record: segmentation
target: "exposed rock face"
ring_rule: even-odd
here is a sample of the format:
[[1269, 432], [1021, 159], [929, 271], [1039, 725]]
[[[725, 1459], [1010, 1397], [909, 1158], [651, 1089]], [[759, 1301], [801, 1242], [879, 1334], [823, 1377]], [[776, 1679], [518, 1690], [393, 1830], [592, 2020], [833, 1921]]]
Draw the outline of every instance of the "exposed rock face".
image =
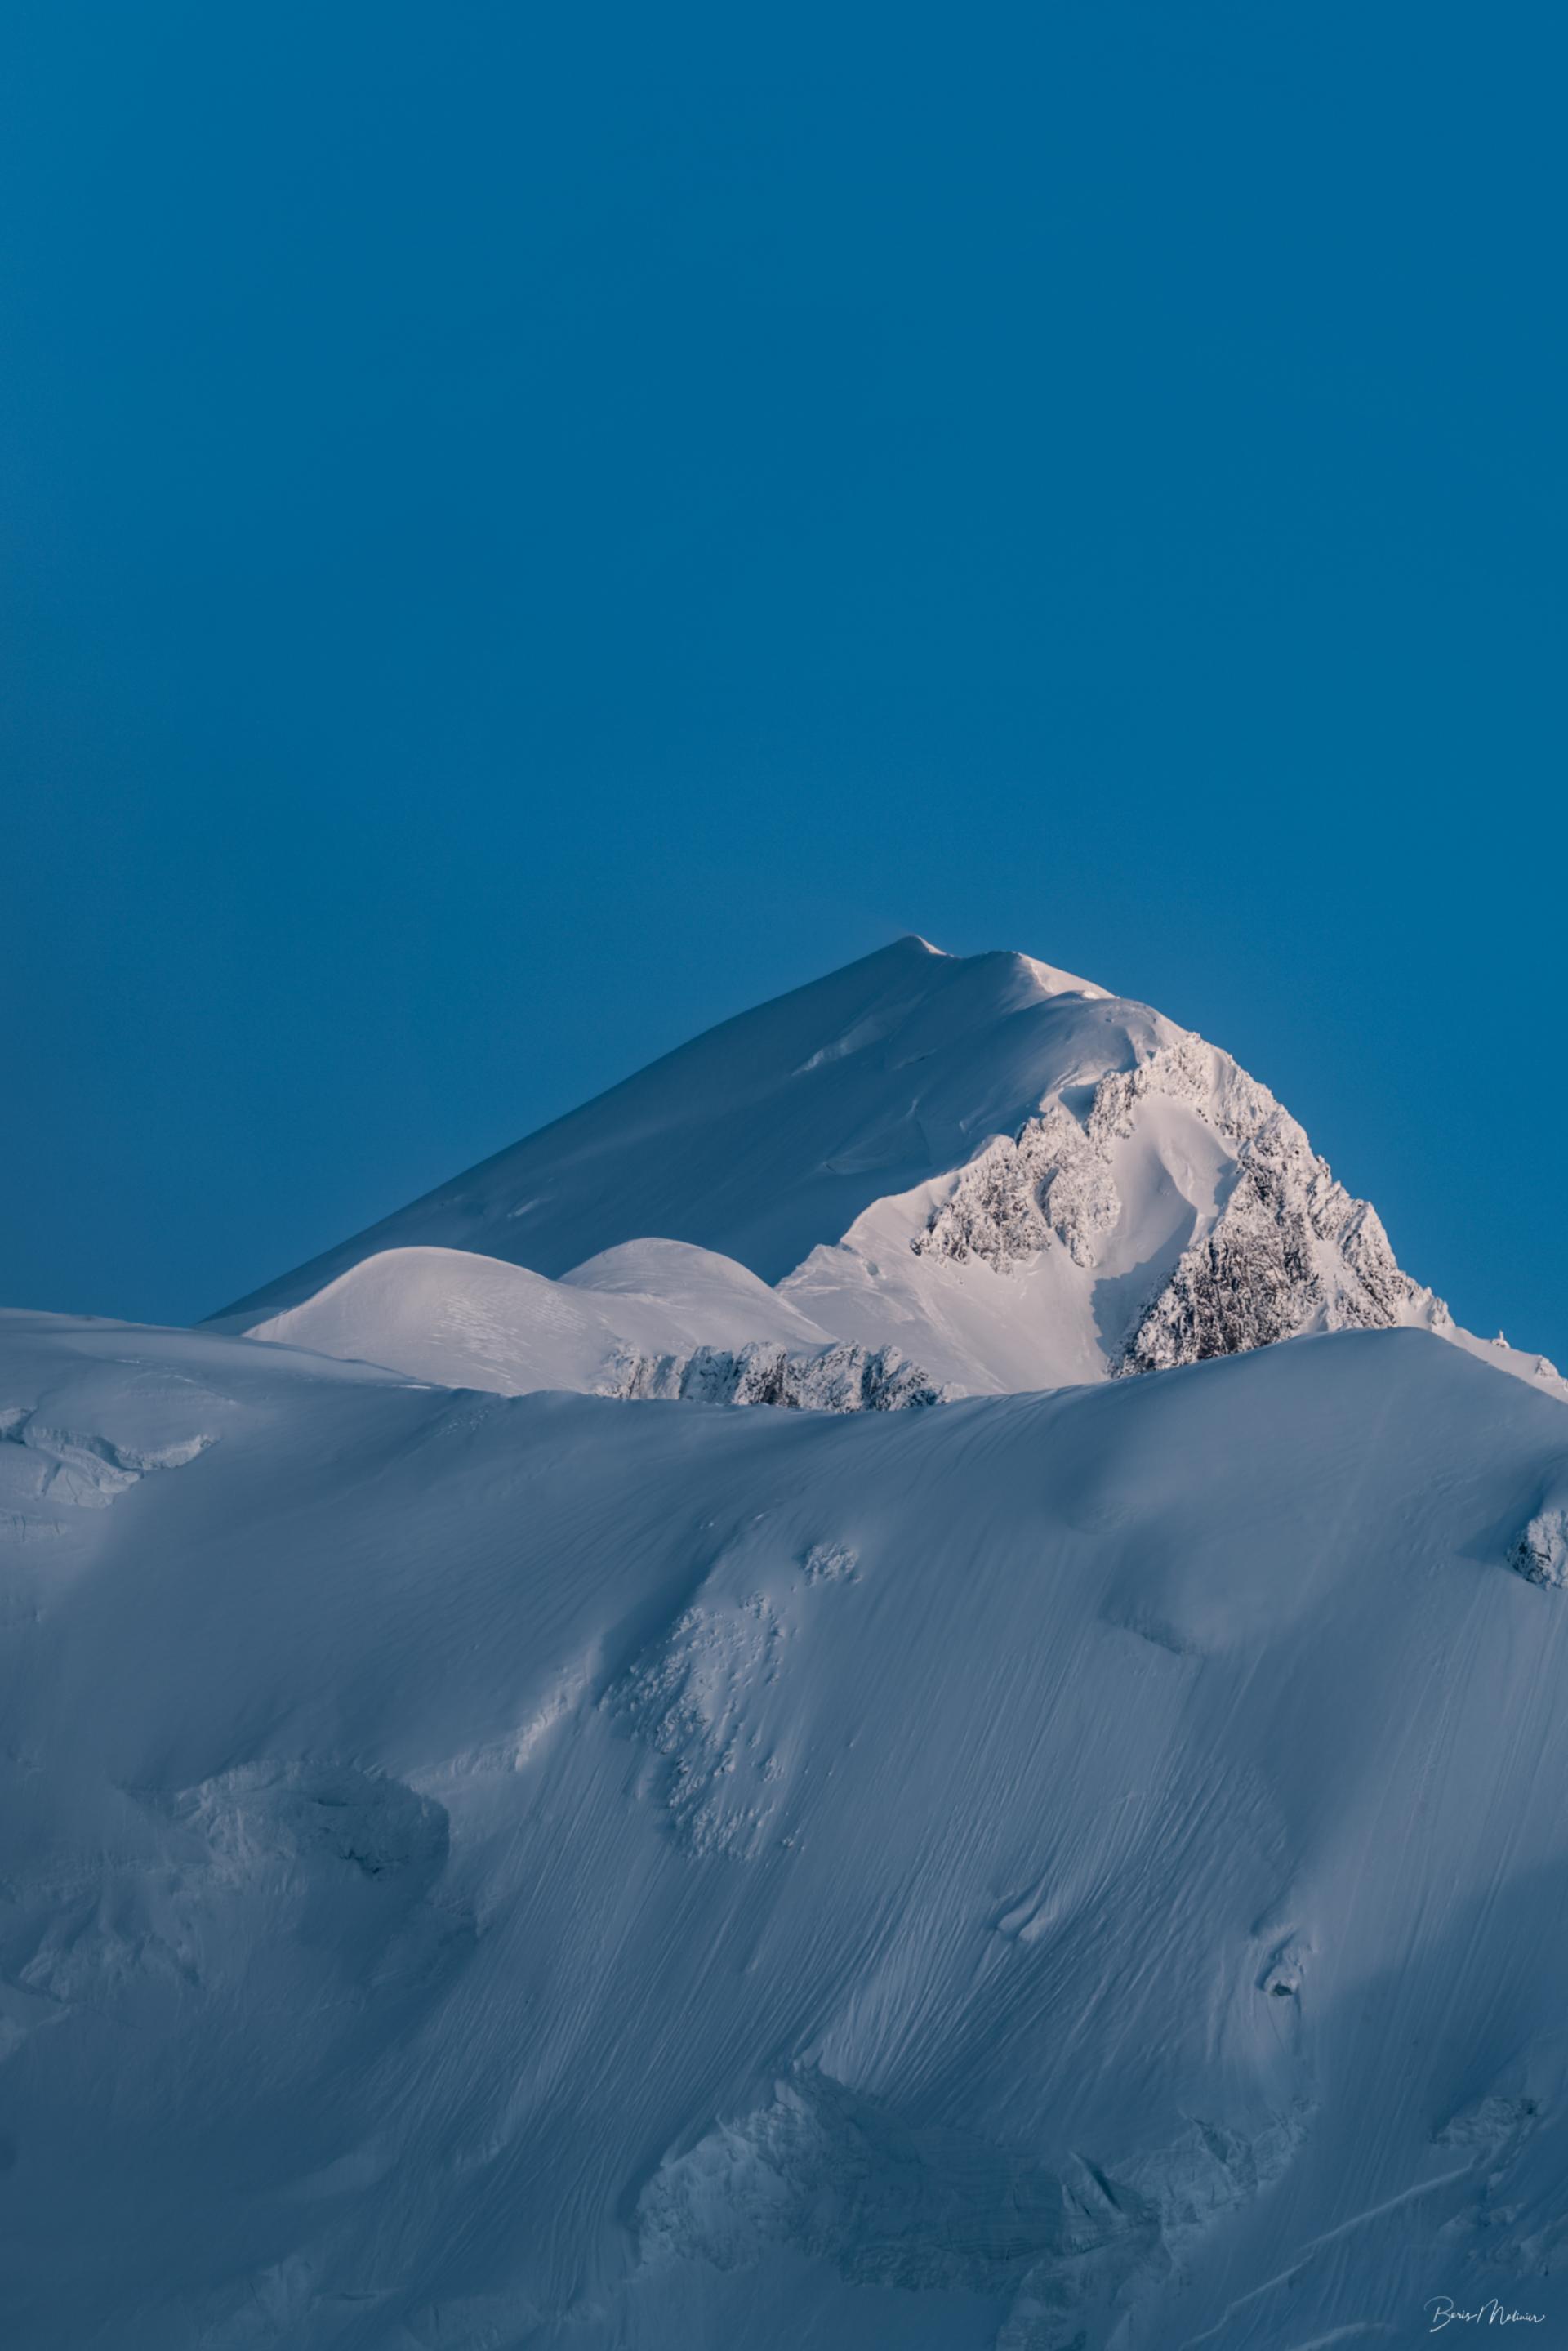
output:
[[597, 1391], [621, 1398], [681, 1400], [846, 1413], [922, 1408], [943, 1401], [945, 1393], [893, 1345], [872, 1351], [848, 1343], [813, 1352], [792, 1352], [777, 1344], [754, 1342], [735, 1352], [701, 1346], [688, 1356], [640, 1354], [627, 1350], [610, 1360]]
[[1096, 1088], [1088, 1121], [1089, 1137], [1103, 1152], [1112, 1140], [1130, 1136], [1139, 1103], [1157, 1096], [1186, 1103], [1228, 1141], [1236, 1142], [1253, 1132], [1278, 1106], [1273, 1096], [1225, 1053], [1191, 1032], [1183, 1032], [1130, 1070], [1108, 1073]]
[[1568, 1501], [1542, 1507], [1523, 1530], [1509, 1553], [1509, 1564], [1533, 1583], [1557, 1588], [1568, 1587]]
[[1170, 1280], [1145, 1314], [1117, 1368], [1127, 1373], [1162, 1369], [1273, 1343], [1313, 1329], [1386, 1328], [1426, 1312], [1443, 1320], [1447, 1308], [1399, 1270], [1375, 1208], [1348, 1196], [1289, 1114], [1275, 1106], [1239, 1145], [1239, 1169], [1229, 1198], [1213, 1226], [1185, 1251]]
[[1113, 1369], [1121, 1374], [1162, 1369], [1269, 1344], [1313, 1330], [1390, 1326], [1405, 1321], [1449, 1322], [1447, 1307], [1399, 1270], [1376, 1210], [1349, 1196], [1274, 1097], [1225, 1054], [1184, 1032], [1134, 1067], [1101, 1078], [1082, 1121], [1059, 1099], [1049, 1100], [1013, 1138], [999, 1137], [980, 1153], [910, 1244], [916, 1253], [981, 1261], [1004, 1274], [1059, 1245], [1078, 1267], [1093, 1268], [1124, 1209], [1114, 1174], [1115, 1146], [1133, 1134], [1142, 1104], [1158, 1096], [1178, 1102], [1210, 1127], [1234, 1156], [1235, 1171], [1221, 1206], [1208, 1217], [1165, 1285], [1146, 1308]]
[[1086, 1119], [1080, 1123], [1059, 1099], [1046, 1102], [1013, 1139], [999, 1136], [964, 1171], [954, 1191], [911, 1243], [918, 1253], [981, 1259], [1000, 1271], [1057, 1241], [1079, 1266], [1094, 1265], [1100, 1238], [1116, 1226], [1123, 1207], [1111, 1171], [1112, 1145], [1131, 1135], [1140, 1103], [1157, 1095], [1182, 1102], [1229, 1142], [1238, 1143], [1278, 1111], [1272, 1097], [1227, 1056], [1185, 1031], [1131, 1070], [1110, 1072], [1096, 1084]]
[[1061, 1243], [1078, 1265], [1092, 1265], [1096, 1238], [1115, 1225], [1121, 1206], [1101, 1147], [1058, 1101], [1024, 1123], [1016, 1139], [998, 1138], [964, 1171], [953, 1194], [911, 1244], [917, 1252], [961, 1259], [977, 1258], [999, 1270], [1033, 1258], [1054, 1240]]

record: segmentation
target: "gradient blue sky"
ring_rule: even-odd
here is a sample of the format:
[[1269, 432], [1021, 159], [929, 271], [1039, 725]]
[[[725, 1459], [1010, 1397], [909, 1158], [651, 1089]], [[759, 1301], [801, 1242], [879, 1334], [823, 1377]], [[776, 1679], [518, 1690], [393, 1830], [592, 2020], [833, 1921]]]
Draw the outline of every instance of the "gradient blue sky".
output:
[[1147, 999], [1230, 1047], [1292, 1106], [1347, 1182], [1379, 1203], [1403, 1260], [1476, 1326], [1567, 1356], [1564, 726], [1564, 15], [1547, 5], [858, 7], [116, 5], [13, 0], [0, 103], [0, 455], [5, 1062], [0, 1299], [174, 1321], [205, 1313], [731, 1012], [914, 927], [950, 948], [1019, 946]]

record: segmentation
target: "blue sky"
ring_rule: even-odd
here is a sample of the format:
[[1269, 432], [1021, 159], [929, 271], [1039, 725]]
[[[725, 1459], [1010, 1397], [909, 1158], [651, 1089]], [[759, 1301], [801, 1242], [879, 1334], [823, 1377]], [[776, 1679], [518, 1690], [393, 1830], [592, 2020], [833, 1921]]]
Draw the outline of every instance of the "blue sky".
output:
[[1561, 1031], [1565, 994], [1563, 84], [1568, 24], [1554, 8], [1153, 6], [716, 9], [108, 6], [39, 0], [10, 11], [0, 128], [0, 570], [6, 1104], [0, 1294], [6, 1301], [179, 1321], [210, 1311], [729, 1013], [912, 928], [953, 949], [1016, 945], [1147, 999], [1230, 1047], [1292, 1106], [1347, 1182], [1379, 1203], [1403, 1260], [1476, 1326], [1568, 1356]]

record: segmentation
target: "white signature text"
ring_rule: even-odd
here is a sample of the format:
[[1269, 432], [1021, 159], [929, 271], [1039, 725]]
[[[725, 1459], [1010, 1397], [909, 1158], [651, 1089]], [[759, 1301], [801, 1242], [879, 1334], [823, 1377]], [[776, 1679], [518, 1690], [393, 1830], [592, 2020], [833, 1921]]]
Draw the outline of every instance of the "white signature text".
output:
[[1424, 2307], [1430, 2318], [1429, 2333], [1435, 2334], [1456, 2323], [1481, 2324], [1494, 2325], [1544, 2323], [1545, 2313], [1521, 2312], [1506, 2306], [1495, 2298], [1473, 2309], [1461, 2308], [1450, 2296], [1438, 2296], [1429, 2299]]

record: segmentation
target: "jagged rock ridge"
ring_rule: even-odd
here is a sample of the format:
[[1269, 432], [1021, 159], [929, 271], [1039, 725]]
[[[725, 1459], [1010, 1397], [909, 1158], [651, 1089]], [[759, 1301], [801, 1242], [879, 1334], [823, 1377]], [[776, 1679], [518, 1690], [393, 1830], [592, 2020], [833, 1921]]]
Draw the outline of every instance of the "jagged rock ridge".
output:
[[1452, 1321], [1446, 1305], [1399, 1269], [1376, 1209], [1345, 1192], [1290, 1114], [1276, 1107], [1240, 1145], [1239, 1169], [1231, 1193], [1216, 1224], [1184, 1253], [1171, 1280], [1145, 1314], [1117, 1368], [1132, 1373], [1162, 1369], [1262, 1346], [1314, 1330], [1393, 1327], [1417, 1317], [1438, 1326]]
[[624, 1349], [612, 1357], [596, 1388], [600, 1395], [628, 1399], [691, 1401], [842, 1413], [919, 1409], [945, 1401], [945, 1393], [893, 1345], [875, 1350], [842, 1343], [817, 1351], [795, 1352], [764, 1343], [751, 1343], [735, 1351], [702, 1346], [685, 1355], [649, 1355]]
[[960, 1261], [974, 1258], [1004, 1273], [1059, 1245], [1078, 1268], [1095, 1267], [1102, 1240], [1117, 1224], [1123, 1206], [1113, 1170], [1113, 1145], [1131, 1135], [1139, 1105], [1158, 1097], [1179, 1102], [1211, 1128], [1235, 1157], [1230, 1191], [1139, 1318], [1111, 1368], [1117, 1373], [1163, 1369], [1274, 1343], [1313, 1330], [1390, 1327], [1417, 1319], [1440, 1328], [1451, 1321], [1445, 1304], [1399, 1269], [1376, 1209], [1345, 1192], [1294, 1119], [1229, 1055], [1183, 1031], [1133, 1067], [1101, 1078], [1082, 1120], [1060, 1098], [1044, 1103], [1013, 1137], [998, 1137], [982, 1150], [909, 1243], [913, 1251]]

